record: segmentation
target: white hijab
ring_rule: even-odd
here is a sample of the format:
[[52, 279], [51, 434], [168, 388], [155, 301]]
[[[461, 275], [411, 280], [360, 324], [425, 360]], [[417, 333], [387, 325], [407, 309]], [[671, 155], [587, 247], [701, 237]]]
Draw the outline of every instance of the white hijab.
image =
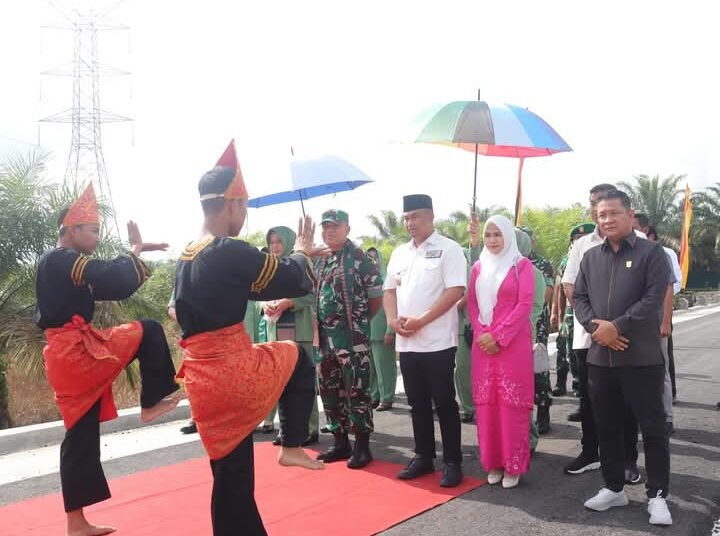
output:
[[485, 325], [491, 325], [493, 318], [493, 313], [497, 300], [498, 291], [508, 272], [522, 257], [517, 245], [517, 241], [513, 225], [507, 217], [500, 215], [494, 215], [487, 220], [483, 231], [483, 236], [489, 224], [493, 224], [499, 229], [503, 236], [504, 242], [503, 250], [497, 254], [493, 254], [484, 246], [479, 258], [480, 273], [476, 281], [475, 289], [479, 310], [479, 321]]

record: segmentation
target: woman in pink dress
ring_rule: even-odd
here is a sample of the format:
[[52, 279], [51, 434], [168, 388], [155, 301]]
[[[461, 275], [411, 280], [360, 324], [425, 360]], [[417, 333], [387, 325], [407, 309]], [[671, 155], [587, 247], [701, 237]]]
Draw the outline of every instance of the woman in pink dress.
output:
[[476, 408], [478, 439], [483, 467], [489, 472], [488, 480], [491, 485], [502, 482], [504, 489], [518, 486], [520, 475], [529, 471], [530, 457], [529, 441], [530, 415], [533, 408], [534, 386], [531, 326], [530, 320], [535, 280], [532, 263], [518, 251], [513, 224], [503, 216], [492, 216], [484, 226], [484, 249], [472, 269], [468, 289], [467, 307], [474, 334], [475, 343], [472, 348], [472, 376], [473, 398]]

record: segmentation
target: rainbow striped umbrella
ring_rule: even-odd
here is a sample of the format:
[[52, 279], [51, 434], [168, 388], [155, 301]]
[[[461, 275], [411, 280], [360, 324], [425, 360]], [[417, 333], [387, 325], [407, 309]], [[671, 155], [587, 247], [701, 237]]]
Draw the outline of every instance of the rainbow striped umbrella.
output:
[[454, 101], [429, 109], [418, 118], [421, 126], [416, 142], [451, 145], [473, 152], [475, 156], [475, 164], [473, 194], [473, 211], [476, 205], [477, 177], [477, 155], [512, 157], [519, 158], [518, 187], [516, 202], [516, 221], [519, 225], [521, 202], [521, 180], [524, 158], [544, 156], [572, 150], [562, 137], [541, 117], [525, 108], [508, 104], [492, 105], [480, 100], [478, 91], [478, 101]]

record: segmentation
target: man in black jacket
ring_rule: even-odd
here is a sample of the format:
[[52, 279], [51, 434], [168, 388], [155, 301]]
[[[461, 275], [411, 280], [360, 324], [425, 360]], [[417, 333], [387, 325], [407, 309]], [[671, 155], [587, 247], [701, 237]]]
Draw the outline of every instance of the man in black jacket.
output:
[[670, 465], [669, 443], [662, 400], [665, 373], [661, 345], [659, 313], [667, 287], [674, 280], [661, 245], [637, 237], [633, 232], [633, 213], [628, 196], [619, 190], [601, 195], [598, 206], [598, 221], [606, 242], [588, 251], [583, 258], [575, 285], [574, 300], [577, 319], [592, 336], [593, 341], [588, 354], [588, 387], [599, 439], [601, 468], [606, 487], [584, 504], [587, 508], [600, 511], [629, 504], [625, 492], [623, 421], [617, 418], [628, 406], [633, 412], [641, 428], [646, 458], [648, 509], [651, 524], [670, 525], [672, 520], [665, 498], [668, 494]]

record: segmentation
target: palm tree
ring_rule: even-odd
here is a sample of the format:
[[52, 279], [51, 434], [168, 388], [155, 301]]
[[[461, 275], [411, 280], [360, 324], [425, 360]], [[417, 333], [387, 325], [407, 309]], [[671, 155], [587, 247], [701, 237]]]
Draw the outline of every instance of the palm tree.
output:
[[720, 181], [700, 192], [692, 194], [693, 212], [693, 222], [691, 226], [691, 250], [692, 258], [699, 267], [706, 271], [718, 271], [720, 267]]
[[439, 219], [435, 221], [435, 228], [440, 234], [457, 242], [462, 245], [467, 245], [469, 242], [468, 226], [470, 221], [469, 215], [462, 211], [454, 211], [445, 219]]
[[[42, 349], [45, 343], [43, 332], [32, 323], [32, 315], [36, 299], [34, 283], [37, 263], [43, 252], [53, 247], [57, 240], [57, 214], [77, 196], [72, 189], [47, 183], [44, 178], [47, 155], [34, 150], [26, 155], [12, 155], [0, 164], [0, 283], [0, 429], [10, 424], [8, 412], [8, 392], [4, 372], [9, 365], [25, 375], [39, 379], [44, 375]], [[159, 301], [153, 294], [140, 292], [125, 302], [99, 304], [94, 322], [101, 327], [137, 319], [162, 315], [170, 293], [168, 288], [166, 297]], [[116, 256], [124, 247], [118, 238], [105, 233], [96, 253], [102, 257]], [[101, 205], [101, 217], [106, 220], [113, 215], [107, 207]], [[132, 383], [136, 377], [134, 369], [128, 369], [127, 379]]]
[[633, 177], [634, 182], [620, 181], [616, 186], [628, 194], [632, 202], [634, 210], [648, 215], [651, 224], [655, 225], [659, 234], [664, 235], [678, 236], [680, 231], [678, 227], [680, 214], [677, 201], [682, 192], [677, 186], [685, 179], [687, 175], [671, 175], [662, 179], [657, 174], [653, 177], [646, 175], [638, 175]]
[[369, 215], [368, 219], [378, 233], [375, 237], [360, 237], [364, 241], [374, 241], [386, 243], [396, 246], [408, 240], [409, 238], [401, 217], [397, 215], [391, 210], [381, 210], [379, 215]]

